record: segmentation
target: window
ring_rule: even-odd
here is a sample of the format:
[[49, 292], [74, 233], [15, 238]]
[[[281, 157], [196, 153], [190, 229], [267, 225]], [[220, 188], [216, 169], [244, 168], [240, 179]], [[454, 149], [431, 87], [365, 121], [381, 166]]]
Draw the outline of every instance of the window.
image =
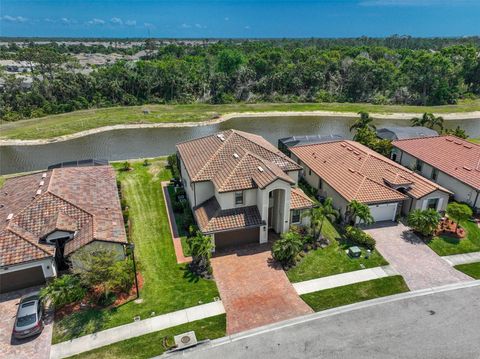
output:
[[423, 163], [423, 162], [417, 159], [415, 168], [417, 172], [418, 171], [420, 172], [422, 171]]
[[436, 210], [438, 205], [439, 199], [437, 198], [429, 198], [427, 202], [427, 209], [432, 209]]
[[242, 205], [244, 203], [243, 192], [244, 191], [238, 191], [240, 192], [235, 192], [235, 204], [238, 205]]
[[434, 168], [432, 169], [431, 178], [432, 180], [436, 181], [438, 177], [438, 169]]
[[319, 187], [317, 187], [321, 190], [323, 186], [323, 182], [321, 178], [319, 178]]
[[300, 210], [292, 210], [292, 216], [291, 223], [299, 223], [300, 221]]
[[312, 171], [309, 167], [309, 175], [311, 176], [312, 175]]

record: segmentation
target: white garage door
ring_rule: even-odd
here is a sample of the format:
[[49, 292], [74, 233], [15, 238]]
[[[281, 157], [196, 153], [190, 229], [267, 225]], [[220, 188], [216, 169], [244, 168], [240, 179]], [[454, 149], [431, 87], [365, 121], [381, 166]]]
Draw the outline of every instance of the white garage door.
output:
[[397, 208], [397, 203], [386, 203], [388, 204], [371, 205], [369, 206], [371, 214], [376, 222], [385, 221], [392, 221], [394, 220]]

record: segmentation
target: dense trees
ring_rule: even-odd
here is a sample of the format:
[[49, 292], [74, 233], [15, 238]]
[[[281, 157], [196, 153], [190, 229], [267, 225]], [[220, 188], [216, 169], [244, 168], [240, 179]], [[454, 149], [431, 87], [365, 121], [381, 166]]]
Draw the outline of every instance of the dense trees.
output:
[[[240, 101], [255, 102], [357, 102], [433, 105], [455, 103], [459, 98], [480, 96], [480, 78], [479, 39], [414, 39], [406, 37], [394, 37], [386, 39], [343, 39], [335, 40], [321, 39], [303, 40], [199, 42], [192, 44], [162, 44], [149, 41], [142, 47], [136, 46], [135, 50], [146, 49], [145, 59], [135, 62], [121, 61], [99, 68], [88, 74], [79, 70], [69, 54], [81, 51], [93, 51], [82, 45], [35, 45], [0, 47], [0, 57], [24, 60], [38, 63], [31, 88], [25, 91], [20, 81], [3, 75], [5, 83], [0, 95], [0, 118], [7, 120], [13, 120], [92, 107], [119, 105], [138, 105], [146, 103], [190, 103], [194, 102], [225, 103]], [[95, 51], [126, 53], [134, 50], [116, 49], [112, 46], [96, 47]]]

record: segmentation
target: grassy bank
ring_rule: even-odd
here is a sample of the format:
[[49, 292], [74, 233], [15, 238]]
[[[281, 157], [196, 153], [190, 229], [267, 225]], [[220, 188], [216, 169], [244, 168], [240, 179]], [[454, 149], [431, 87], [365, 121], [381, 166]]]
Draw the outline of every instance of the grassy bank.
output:
[[392, 276], [353, 284], [306, 294], [300, 297], [315, 311], [320, 311], [336, 307], [376, 298], [395, 294], [409, 291], [408, 287], [401, 276]]
[[131, 322], [136, 315], [144, 319], [154, 315], [162, 314], [212, 301], [218, 294], [215, 282], [201, 279], [194, 276], [187, 270], [186, 265], [177, 265], [161, 187], [161, 181], [171, 178], [171, 172], [164, 167], [165, 161], [161, 160], [152, 160], [151, 165], [147, 167], [143, 166], [143, 161], [133, 163], [133, 170], [126, 172], [120, 170], [122, 163], [115, 163], [124, 196], [127, 202], [132, 222], [131, 240], [135, 243], [135, 257], [144, 282], [140, 295], [143, 302], [138, 304], [132, 301], [110, 310], [89, 309], [66, 316], [61, 320], [55, 322], [53, 337], [53, 343], [59, 342]]
[[225, 336], [226, 332], [226, 325], [225, 314], [213, 317], [196, 321], [156, 332], [133, 338], [93, 350], [71, 357], [77, 359], [131, 359], [139, 359], [150, 358], [154, 356], [161, 355], [165, 350], [162, 345], [163, 339], [166, 337], [170, 345], [173, 341], [173, 336], [189, 331], [194, 331], [198, 340], [213, 339]]
[[[209, 120], [220, 115], [236, 112], [298, 111], [327, 111], [350, 112], [366, 111], [372, 113], [415, 113], [432, 112], [441, 113], [468, 112], [480, 110], [480, 100], [461, 101], [458, 105], [431, 106], [374, 105], [370, 104], [335, 103], [279, 103], [210, 105], [206, 104], [176, 105], [152, 105], [93, 109], [14, 122], [0, 124], [1, 139], [43, 139], [72, 134], [78, 132], [111, 125], [146, 123], [176, 123], [202, 121]], [[149, 109], [148, 115], [143, 113], [143, 109]]]

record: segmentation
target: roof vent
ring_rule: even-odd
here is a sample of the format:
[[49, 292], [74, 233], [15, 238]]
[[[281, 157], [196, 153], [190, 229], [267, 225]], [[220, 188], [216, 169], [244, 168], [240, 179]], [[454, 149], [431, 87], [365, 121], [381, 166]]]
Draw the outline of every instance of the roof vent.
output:
[[42, 186], [46, 183], [43, 181], [44, 180], [40, 181], [39, 186]]
[[341, 147], [346, 147], [346, 144], [345, 143], [341, 143]]
[[464, 169], [468, 171], [472, 171], [472, 168], [467, 166], [463, 166]]
[[445, 140], [449, 142], [453, 142], [453, 139], [449, 138], [445, 138]]
[[454, 141], [455, 144], [457, 145], [461, 145], [462, 143], [458, 141]]
[[36, 191], [36, 195], [40, 195], [42, 191], [43, 190], [39, 189]]
[[222, 133], [218, 133], [220, 134], [217, 134], [217, 136], [222, 142], [225, 141], [225, 138], [223, 134]]
[[353, 151], [355, 155], [359, 155], [360, 153], [361, 152], [355, 151]]
[[258, 169], [260, 172], [264, 172], [264, 169], [260, 166], [258, 166]]
[[239, 155], [237, 153], [233, 153], [233, 157], [238, 159], [239, 157]]
[[46, 178], [47, 177], [47, 173], [43, 173], [42, 176], [42, 178]]
[[7, 221], [10, 221], [13, 217], [13, 213], [9, 213], [11, 214], [8, 214], [7, 219]]
[[348, 168], [348, 169], [350, 172], [355, 173], [355, 170], [354, 170], [350, 168]]
[[473, 147], [470, 145], [465, 144], [462, 146], [468, 149], [471, 149]]
[[350, 151], [354, 150], [350, 147], [347, 147], [345, 148], [349, 151]]

